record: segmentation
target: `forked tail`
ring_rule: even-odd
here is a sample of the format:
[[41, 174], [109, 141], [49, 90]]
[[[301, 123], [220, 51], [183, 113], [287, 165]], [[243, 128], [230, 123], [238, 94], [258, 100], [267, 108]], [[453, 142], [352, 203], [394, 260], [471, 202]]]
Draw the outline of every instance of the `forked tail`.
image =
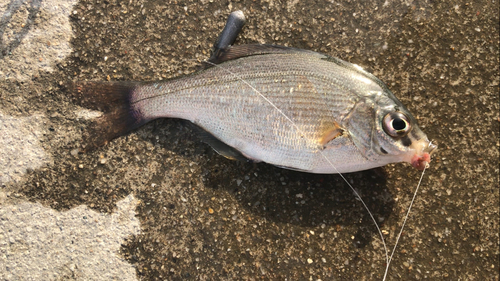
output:
[[82, 150], [87, 151], [92, 150], [105, 144], [111, 140], [143, 125], [149, 121], [133, 103], [132, 99], [136, 88], [142, 84], [139, 82], [76, 82], [67, 87], [74, 103], [83, 107], [94, 110], [100, 111], [104, 114], [93, 120], [83, 135], [83, 139]]

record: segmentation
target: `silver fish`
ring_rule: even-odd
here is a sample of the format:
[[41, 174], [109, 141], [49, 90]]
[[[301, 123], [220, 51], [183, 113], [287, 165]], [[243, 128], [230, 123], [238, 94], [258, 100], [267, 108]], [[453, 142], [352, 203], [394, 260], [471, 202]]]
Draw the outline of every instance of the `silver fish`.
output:
[[102, 110], [105, 114], [95, 121], [87, 140], [88, 148], [97, 146], [157, 118], [180, 118], [190, 121], [212, 135], [205, 138], [219, 153], [229, 158], [245, 158], [257, 162], [261, 161], [285, 168], [313, 173], [343, 173], [359, 171], [397, 162], [407, 162], [419, 170], [424, 168], [436, 148], [418, 126], [416, 120], [381, 80], [356, 65], [316, 52], [280, 46], [255, 44], [230, 47], [222, 50], [211, 67], [187, 76], [159, 82], [87, 82], [75, 83], [73, 89], [80, 104]]

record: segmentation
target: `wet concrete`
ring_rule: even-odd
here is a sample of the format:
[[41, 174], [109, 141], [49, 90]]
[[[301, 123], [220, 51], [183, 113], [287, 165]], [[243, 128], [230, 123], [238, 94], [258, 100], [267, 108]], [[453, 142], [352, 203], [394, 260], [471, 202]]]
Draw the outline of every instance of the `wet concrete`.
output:
[[[109, 254], [135, 267], [135, 277], [145, 280], [253, 279], [324, 280], [379, 280], [384, 276], [385, 252], [372, 220], [339, 175], [313, 175], [280, 169], [264, 164], [249, 164], [230, 161], [216, 154], [181, 120], [156, 120], [94, 152], [79, 154], [73, 150], [81, 144], [81, 136], [90, 122], [70, 100], [61, 85], [69, 81], [90, 80], [160, 80], [196, 71], [200, 60], [206, 59], [230, 11], [243, 9], [248, 21], [236, 43], [271, 43], [319, 51], [360, 65], [383, 80], [418, 119], [420, 126], [439, 147], [426, 173], [389, 271], [388, 280], [448, 279], [498, 280], [499, 248], [499, 9], [496, 1], [434, 3], [423, 1], [373, 3], [321, 1], [270, 1], [80, 1], [70, 10], [71, 52], [64, 60], [48, 56], [54, 63], [31, 72], [33, 62], [25, 61], [26, 68], [11, 67], [13, 74], [0, 67], [0, 116], [2, 135], [16, 136], [19, 141], [0, 137], [2, 159], [15, 159], [2, 162], [1, 208], [10, 209], [31, 202], [35, 208], [65, 213], [85, 205], [93, 211], [111, 216], [122, 211], [120, 204], [130, 196], [138, 199], [135, 213], [140, 222], [140, 233], [132, 231], [121, 243], [120, 250], [112, 250], [116, 240], [101, 238], [102, 245], [109, 245]], [[344, 175], [361, 195], [382, 227], [387, 245], [391, 250], [421, 173], [405, 164], [393, 164], [380, 169]], [[20, 214], [5, 211], [2, 217], [1, 256], [2, 279], [13, 279], [13, 255], [17, 264], [22, 263], [19, 240], [9, 234]], [[78, 279], [92, 279], [92, 273], [77, 268], [88, 266], [81, 257], [91, 260], [97, 257], [84, 251], [69, 266], [50, 269], [61, 273], [50, 275]], [[24, 45], [11, 43], [6, 36], [24, 30], [0, 26], [4, 35], [2, 49], [12, 45], [1, 59], [5, 61]], [[13, 17], [19, 22], [29, 19], [31, 8], [23, 5]], [[36, 29], [49, 19], [42, 8], [30, 26]], [[31, 226], [23, 231], [23, 237], [38, 238]], [[33, 134], [13, 134], [12, 123]], [[74, 223], [75, 233], [82, 233], [80, 224]], [[116, 231], [115, 225], [110, 223], [109, 232]], [[53, 259], [68, 260], [54, 254]], [[127, 272], [125, 268], [109, 272]], [[120, 277], [109, 273], [109, 279]], [[121, 261], [109, 266], [122, 266]]]

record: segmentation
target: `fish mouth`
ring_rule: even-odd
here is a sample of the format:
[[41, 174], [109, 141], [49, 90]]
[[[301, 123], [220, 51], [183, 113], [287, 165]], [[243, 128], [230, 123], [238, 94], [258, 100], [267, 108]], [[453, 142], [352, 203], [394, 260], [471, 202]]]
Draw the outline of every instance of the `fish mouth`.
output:
[[431, 160], [431, 155], [437, 150], [437, 146], [426, 140], [427, 144], [421, 152], [422, 153], [416, 153], [412, 158], [410, 162], [413, 167], [419, 170], [424, 170], [430, 162]]

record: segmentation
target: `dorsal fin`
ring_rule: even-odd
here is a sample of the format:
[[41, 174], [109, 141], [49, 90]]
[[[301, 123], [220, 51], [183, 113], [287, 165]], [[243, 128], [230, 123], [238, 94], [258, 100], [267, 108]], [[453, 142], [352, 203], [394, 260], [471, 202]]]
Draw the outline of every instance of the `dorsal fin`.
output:
[[311, 51], [305, 50], [289, 47], [267, 44], [247, 44], [245, 45], [239, 45], [230, 47], [226, 50], [222, 50], [217, 57], [213, 58], [210, 62], [217, 64], [232, 60], [250, 56], [270, 54], [278, 54], [301, 53], [311, 53], [318, 54]]

